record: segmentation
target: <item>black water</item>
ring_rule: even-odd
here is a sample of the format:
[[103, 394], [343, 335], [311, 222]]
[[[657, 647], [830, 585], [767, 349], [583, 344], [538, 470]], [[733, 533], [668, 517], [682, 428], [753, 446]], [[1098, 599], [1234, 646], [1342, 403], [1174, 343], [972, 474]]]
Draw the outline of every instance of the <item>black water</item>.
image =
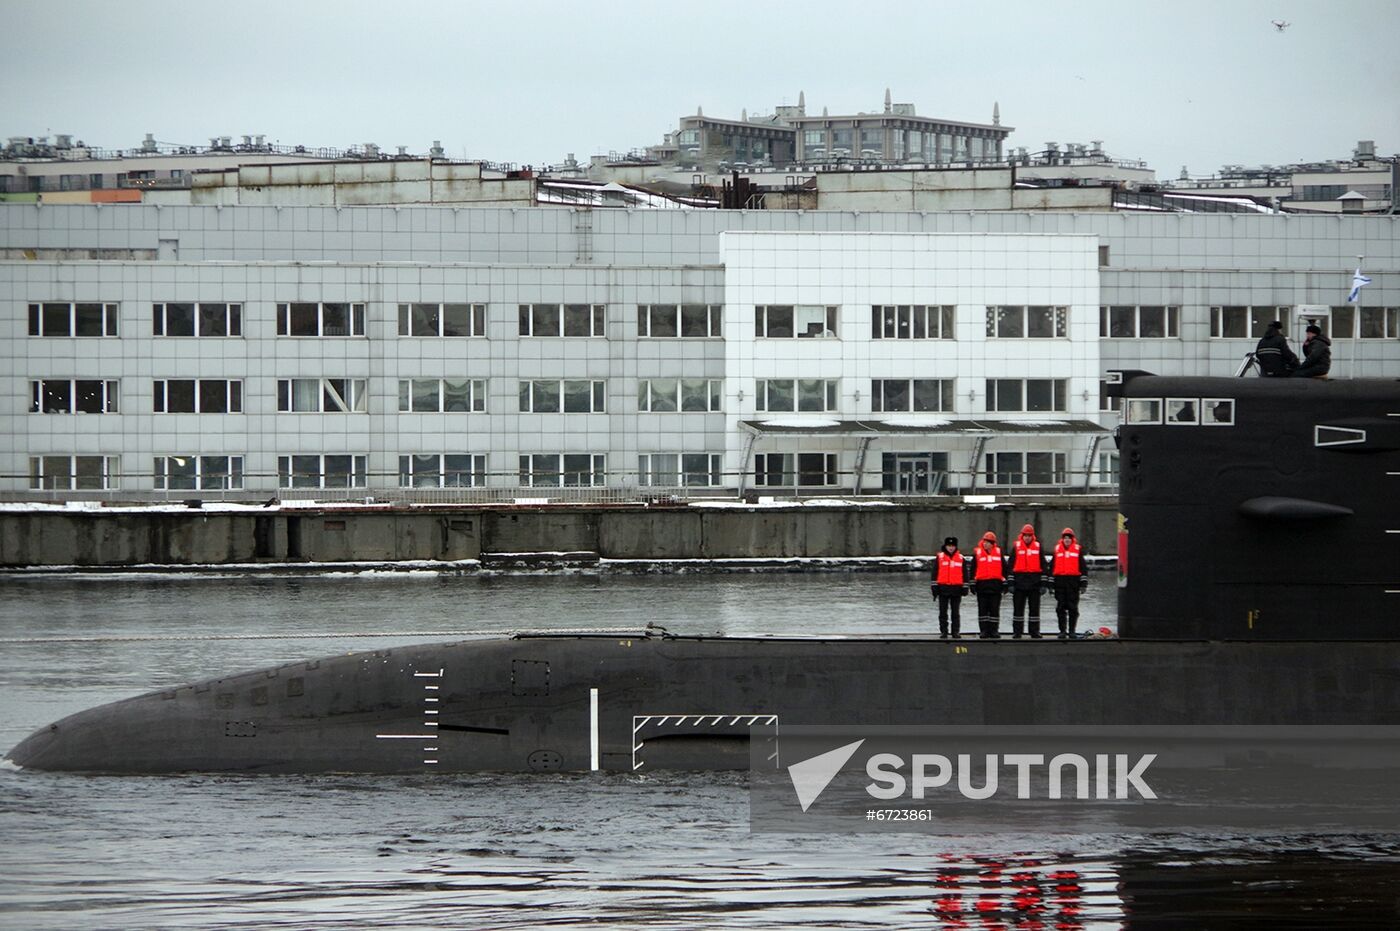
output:
[[[746, 778], [741, 774], [578, 775], [387, 777], [82, 777], [4, 771], [0, 773], [0, 927], [33, 928], [805, 927], [809, 928], [1400, 927], [1400, 840], [1388, 837], [1137, 836], [1133, 835], [944, 837], [921, 835], [800, 836], [749, 834]], [[38, 726], [84, 707], [200, 677], [348, 650], [417, 642], [425, 631], [483, 632], [546, 627], [630, 627], [656, 621], [677, 632], [848, 634], [927, 631], [933, 628], [926, 584], [914, 574], [552, 577], [339, 576], [320, 578], [71, 578], [0, 580], [0, 745], [7, 748]], [[1112, 625], [1110, 577], [1096, 575], [1081, 626]]]

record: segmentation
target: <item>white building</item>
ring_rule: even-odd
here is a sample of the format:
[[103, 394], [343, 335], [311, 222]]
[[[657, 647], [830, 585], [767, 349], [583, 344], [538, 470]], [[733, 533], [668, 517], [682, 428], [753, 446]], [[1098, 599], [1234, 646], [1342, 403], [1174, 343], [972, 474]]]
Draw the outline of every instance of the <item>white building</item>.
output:
[[[636, 496], [639, 483], [668, 493], [1025, 491], [1106, 487], [1115, 474], [1099, 380], [1112, 367], [1184, 374], [1231, 374], [1271, 319], [1284, 318], [1296, 339], [1308, 314], [1334, 330], [1334, 375], [1400, 376], [1400, 298], [1394, 218], [1185, 215], [670, 211], [413, 207], [235, 207], [0, 204], [0, 490], [9, 497], [60, 490], [112, 496], [399, 494], [394, 489], [454, 486], [450, 495], [528, 497], [573, 494]], [[1344, 304], [1358, 253], [1372, 279], [1358, 306]]]

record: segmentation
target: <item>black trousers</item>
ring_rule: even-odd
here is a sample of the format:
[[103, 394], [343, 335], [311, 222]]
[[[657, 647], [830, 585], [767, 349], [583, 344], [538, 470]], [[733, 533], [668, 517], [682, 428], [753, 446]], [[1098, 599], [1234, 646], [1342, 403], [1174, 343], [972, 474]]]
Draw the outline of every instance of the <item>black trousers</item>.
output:
[[938, 585], [932, 585], [933, 594], [938, 604], [940, 634], [949, 634], [949, 617], [951, 613], [952, 626], [951, 631], [954, 635], [960, 634], [960, 604], [962, 597], [962, 586]]
[[1019, 620], [1025, 616], [1027, 607], [1029, 607], [1029, 617], [1033, 620], [1039, 620], [1040, 614], [1040, 575], [1030, 576], [1023, 574], [1013, 576], [1013, 618]]
[[1061, 576], [1054, 578], [1054, 595], [1056, 603], [1056, 615], [1060, 633], [1075, 633], [1075, 626], [1079, 617], [1080, 581], [1079, 576]]
[[975, 583], [980, 631], [983, 636], [994, 636], [999, 626], [1003, 584], [1001, 580], [986, 580]]

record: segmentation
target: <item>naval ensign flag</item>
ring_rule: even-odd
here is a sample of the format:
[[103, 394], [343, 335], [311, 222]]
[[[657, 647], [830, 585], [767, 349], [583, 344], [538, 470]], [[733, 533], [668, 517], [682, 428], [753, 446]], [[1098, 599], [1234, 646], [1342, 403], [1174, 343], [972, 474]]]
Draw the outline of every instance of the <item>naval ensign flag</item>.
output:
[[1355, 271], [1352, 281], [1352, 286], [1347, 299], [1348, 303], [1354, 303], [1358, 301], [1361, 288], [1371, 283], [1371, 278], [1363, 275], [1359, 267]]

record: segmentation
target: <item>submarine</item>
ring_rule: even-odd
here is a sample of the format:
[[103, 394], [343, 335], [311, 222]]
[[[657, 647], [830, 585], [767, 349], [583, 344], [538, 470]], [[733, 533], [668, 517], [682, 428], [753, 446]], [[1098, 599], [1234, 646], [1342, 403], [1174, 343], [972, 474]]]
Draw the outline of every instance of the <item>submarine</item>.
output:
[[1172, 377], [1112, 372], [1120, 403], [1119, 638], [1059, 640], [947, 640], [924, 636], [830, 638], [673, 636], [663, 631], [535, 634], [378, 650], [298, 662], [166, 689], [74, 714], [38, 730], [8, 752], [7, 761], [26, 770], [113, 773], [243, 772], [247, 773], [716, 770], [748, 768], [752, 740], [772, 739], [790, 725], [1105, 725], [1400, 724], [1400, 380]]

